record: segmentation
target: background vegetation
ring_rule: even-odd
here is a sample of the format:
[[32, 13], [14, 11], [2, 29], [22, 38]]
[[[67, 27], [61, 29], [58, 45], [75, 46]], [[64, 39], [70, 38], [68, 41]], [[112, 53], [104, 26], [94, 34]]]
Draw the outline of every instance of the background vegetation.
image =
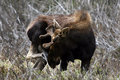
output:
[[[120, 0], [0, 0], [0, 80], [120, 80]], [[69, 63], [68, 70], [63, 72], [59, 72], [59, 65], [56, 69], [52, 69], [47, 65], [44, 69], [44, 70], [40, 72], [39, 70], [32, 69], [33, 64], [32, 63], [25, 60], [25, 57], [27, 53], [29, 48], [30, 42], [26, 34], [26, 28], [30, 22], [31, 21], [36, 17], [41, 14], [69, 14], [79, 9], [82, 9], [87, 10], [91, 15], [94, 23], [93, 28], [94, 32], [95, 32], [97, 48], [91, 62], [91, 66], [89, 71], [83, 75], [81, 72], [80, 65], [81, 65], [79, 60], [76, 60], [75, 63]]]

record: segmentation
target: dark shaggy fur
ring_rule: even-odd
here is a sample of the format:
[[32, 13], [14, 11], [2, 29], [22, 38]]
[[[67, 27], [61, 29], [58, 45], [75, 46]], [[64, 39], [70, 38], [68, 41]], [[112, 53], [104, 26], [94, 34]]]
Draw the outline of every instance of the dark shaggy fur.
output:
[[[82, 62], [82, 69], [84, 68], [87, 70], [89, 67], [91, 58], [92, 58], [94, 52], [96, 47], [95, 43], [95, 39], [91, 26], [91, 18], [89, 14], [85, 11], [77, 11], [73, 14], [69, 15], [51, 15], [45, 16], [47, 15], [41, 15], [29, 24], [29, 25], [27, 29], [27, 34], [31, 42], [30, 50], [29, 51], [27, 55], [27, 58], [31, 58], [33, 55], [38, 54], [42, 54], [40, 53], [44, 52], [48, 54], [47, 60], [48, 58], [48, 64], [53, 68], [60, 63], [61, 65], [61, 70], [66, 70], [67, 68], [68, 62], [70, 61], [74, 62], [75, 59], [80, 59]], [[58, 22], [59, 26], [58, 24], [60, 31], [56, 34], [58, 35], [53, 36], [55, 33], [56, 29], [53, 28], [55, 27], [57, 26], [55, 25], [54, 24], [54, 19]], [[52, 40], [53, 42], [54, 43], [50, 45], [49, 48], [45, 48], [43, 45], [43, 44], [51, 42]], [[43, 35], [47, 35], [44, 37], [40, 38], [39, 37], [39, 36], [43, 36]], [[51, 28], [52, 28], [55, 30], [48, 29]], [[38, 56], [34, 56], [35, 59], [35, 57], [37, 57]], [[46, 65], [46, 64], [47, 63], [43, 64]], [[48, 35], [45, 34], [50, 34]], [[38, 60], [37, 63], [38, 65]], [[42, 70], [44, 67], [41, 69]], [[61, 64], [60, 62], [61, 60]], [[35, 66], [37, 66], [36, 64]], [[56, 38], [53, 38], [54, 37]]]
[[[60, 63], [61, 70], [66, 70], [67, 68], [68, 62], [70, 61], [74, 62], [75, 59], [79, 59], [83, 62], [82, 63], [81, 67], [83, 71], [83, 69], [88, 70], [90, 63], [90, 61], [92, 57], [96, 47], [95, 39], [93, 31], [91, 27], [91, 18], [88, 12], [84, 11], [78, 11], [74, 13], [72, 19], [73, 17], [73, 22], [71, 22], [65, 27], [67, 28], [63, 28], [60, 33], [58, 37], [55, 38], [54, 42], [50, 47], [49, 53], [48, 56], [48, 61], [49, 65], [53, 68]], [[60, 62], [61, 59], [61, 64]]]

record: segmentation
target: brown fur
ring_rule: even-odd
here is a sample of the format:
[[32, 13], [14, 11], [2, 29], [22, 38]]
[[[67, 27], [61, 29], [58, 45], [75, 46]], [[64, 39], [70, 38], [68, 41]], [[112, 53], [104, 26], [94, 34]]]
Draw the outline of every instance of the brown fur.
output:
[[[48, 24], [48, 28], [49, 26], [53, 26], [53, 20], [55, 19], [62, 28], [67, 26], [71, 24], [74, 24], [80, 21], [81, 19], [81, 24], [83, 24], [83, 25], [87, 23], [88, 25], [89, 23], [88, 22], [91, 22], [91, 19], [89, 13], [88, 13], [85, 11], [83, 11], [79, 10], [80, 11], [76, 11], [74, 14], [66, 15], [41, 15], [36, 18], [36, 19], [31, 22], [27, 28], [26, 32], [28, 32], [29, 29], [33, 27], [34, 24], [38, 21], [44, 21]], [[87, 21], [87, 22], [84, 22], [84, 19]], [[86, 20], [85, 18], [87, 17], [85, 16], [88, 16]]]
[[[63, 22], [66, 21], [68, 21], [70, 14], [69, 16], [61, 15], [41, 15], [39, 16], [30, 23], [27, 28], [26, 31], [30, 41], [31, 41], [31, 45], [28, 53], [26, 57], [28, 59], [38, 57], [42, 56], [41, 55], [41, 53], [44, 52], [48, 53], [49, 50], [44, 48], [42, 45], [44, 44], [42, 43], [47, 43], [51, 41], [51, 37], [54, 31], [51, 31], [50, 29], [48, 30], [46, 29], [50, 27], [51, 28], [51, 27], [54, 28], [53, 26], [55, 26], [53, 21], [56, 20], [60, 26], [63, 26], [67, 24], [68, 23]], [[46, 35], [47, 36], [45, 37], [44, 37], [41, 39], [38, 37], [43, 35]], [[51, 35], [47, 35], [45, 34], [49, 33]], [[38, 55], [39, 53], [40, 55]]]
[[[48, 62], [51, 67], [54, 68], [60, 61], [61, 59], [61, 70], [65, 70], [67, 69], [67, 65], [69, 61], [74, 61], [74, 59], [78, 59], [82, 60], [82, 70], [84, 67], [87, 71], [88, 70], [91, 58], [94, 52], [96, 46], [95, 45], [95, 39], [91, 26], [92, 23], [91, 18], [89, 13], [85, 11], [77, 11], [69, 17], [71, 19], [67, 19], [70, 21], [66, 21], [67, 24], [63, 26], [62, 27], [61, 31], [59, 35], [57, 35], [57, 39], [55, 38], [56, 39], [52, 45], [51, 44], [48, 56]], [[89, 39], [91, 40], [88, 40]]]
[[[81, 54], [85, 55], [84, 57], [90, 61], [92, 55], [93, 55], [95, 47], [95, 43], [94, 36], [93, 32], [91, 28], [91, 18], [88, 12], [84, 11], [77, 11], [73, 14], [67, 15], [41, 15], [31, 22], [28, 27], [26, 31], [27, 31], [27, 34], [31, 42], [31, 47], [28, 54], [27, 58], [29, 58], [36, 54], [41, 54], [41, 52], [45, 52], [48, 53], [48, 62], [51, 67], [56, 66], [58, 63], [59, 65], [60, 60], [62, 61], [61, 64], [62, 69], [64, 69], [67, 67], [63, 68], [64, 64], [63, 63], [65, 58], [65, 63], [66, 65], [66, 60], [69, 61], [74, 61], [74, 56], [79, 56], [79, 60], [80, 58], [81, 60], [80, 56]], [[86, 48], [83, 46], [87, 44], [87, 47], [91, 48], [92, 52], [93, 53], [86, 53], [84, 54], [83, 51], [86, 52]], [[86, 37], [83, 36], [90, 36], [91, 40], [90, 44], [88, 45], [87, 43], [89, 40], [90, 39], [86, 40]], [[78, 47], [81, 47], [80, 50], [83, 52], [75, 50], [80, 48]], [[86, 60], [83, 60], [82, 58], [82, 62], [85, 63]], [[44, 43], [45, 44], [47, 43], [46, 47], [44, 47]], [[50, 48], [46, 48], [48, 44]], [[79, 42], [80, 39], [83, 42]], [[92, 43], [94, 47], [91, 47]], [[74, 55], [72, 51], [74, 51], [75, 54]], [[53, 43], [51, 44], [48, 43], [52, 43], [51, 42]], [[81, 48], [82, 48], [84, 49], [82, 50]], [[39, 37], [40, 35], [40, 39]], [[77, 55], [78, 53], [79, 55]], [[64, 56], [64, 60], [63, 58]], [[81, 44], [82, 43], [84, 44]], [[86, 55], [87, 54], [89, 55]]]
[[[67, 16], [66, 16], [65, 20], [66, 19], [65, 23], [63, 22], [62, 26], [59, 27], [59, 29], [55, 29], [55, 31], [51, 30], [53, 31], [49, 30], [54, 27], [57, 28], [54, 26], [59, 26], [57, 25], [53, 26], [48, 29], [47, 27], [46, 31], [47, 29], [47, 34], [45, 35], [40, 36], [43, 37], [44, 37], [48, 35], [48, 34], [51, 35], [52, 39], [52, 41], [49, 43], [44, 43], [43, 46], [45, 48], [51, 47], [49, 46], [53, 44], [53, 41], [56, 37], [57, 35], [57, 38], [59, 34], [60, 36], [64, 37], [62, 36], [66, 37], [66, 32], [69, 32], [70, 29], [79, 29], [81, 32], [86, 31], [86, 32], [90, 30], [88, 29], [91, 29], [91, 26], [92, 22], [91, 17], [89, 13], [85, 11], [80, 11], [82, 10], [78, 11], [75, 11], [75, 13], [71, 15]], [[59, 21], [58, 23], [58, 25], [60, 21], [59, 20], [60, 19], [56, 18], [57, 19], [58, 19], [57, 21]]]

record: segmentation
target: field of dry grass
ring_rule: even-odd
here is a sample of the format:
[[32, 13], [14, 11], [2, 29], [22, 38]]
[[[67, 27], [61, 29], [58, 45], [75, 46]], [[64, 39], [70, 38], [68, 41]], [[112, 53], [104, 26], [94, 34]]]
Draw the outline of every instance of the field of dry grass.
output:
[[[0, 80], [120, 80], [120, 0], [42, 0], [0, 0]], [[94, 25], [92, 26], [96, 37], [97, 47], [97, 48], [91, 61], [91, 63], [90, 70], [83, 74], [82, 75], [80, 67], [81, 63], [79, 60], [74, 61], [76, 62], [74, 63], [70, 62], [68, 66], [68, 70], [66, 71], [60, 72], [59, 68], [59, 64], [55, 69], [50, 68], [48, 64], [43, 71], [40, 71], [32, 68], [33, 64], [32, 62], [26, 60], [25, 57], [28, 51], [30, 43], [25, 31], [28, 24], [36, 17], [41, 14], [69, 14], [79, 9], [83, 9], [86, 10], [91, 14], [93, 21]]]

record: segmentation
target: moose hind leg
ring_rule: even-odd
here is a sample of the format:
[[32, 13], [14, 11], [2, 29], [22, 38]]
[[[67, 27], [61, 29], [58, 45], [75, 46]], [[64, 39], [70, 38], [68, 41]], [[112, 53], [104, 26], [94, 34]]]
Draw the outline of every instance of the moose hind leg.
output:
[[84, 70], [87, 71], [89, 70], [90, 63], [90, 60], [82, 60], [81, 69], [82, 72]]

